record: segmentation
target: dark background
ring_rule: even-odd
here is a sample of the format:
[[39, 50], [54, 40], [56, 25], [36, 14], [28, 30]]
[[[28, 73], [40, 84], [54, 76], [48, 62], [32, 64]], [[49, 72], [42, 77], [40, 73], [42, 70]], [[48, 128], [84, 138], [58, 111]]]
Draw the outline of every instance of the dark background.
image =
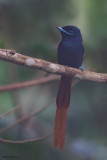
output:
[[[51, 0], [0, 0], [0, 48], [4, 48], [15, 49], [17, 52], [22, 54], [40, 58], [57, 63], [57, 46], [61, 38], [59, 31], [58, 31], [55, 26], [75, 25], [80, 28], [83, 36], [83, 41], [85, 49], [85, 53], [84, 62], [82, 68], [98, 72], [107, 73], [107, 1], [105, 0]], [[107, 91], [107, 84], [85, 81], [80, 81], [74, 80], [75, 85], [72, 90], [71, 107], [70, 107], [67, 119], [67, 124], [66, 143], [63, 151], [56, 150], [53, 146], [53, 141], [52, 137], [48, 138], [43, 141], [24, 144], [5, 144], [0, 141], [0, 159], [5, 159], [6, 155], [10, 160], [9, 156], [13, 156], [16, 159], [23, 160], [21, 159], [32, 160], [37, 159], [66, 160], [70, 159], [75, 160], [107, 160]], [[38, 86], [9, 92], [0, 93], [0, 113], [2, 114], [6, 112], [17, 105], [21, 106], [18, 111], [0, 120], [0, 128], [10, 125], [25, 115], [28, 115], [38, 109], [42, 108], [55, 98], [58, 86], [58, 81], [53, 81], [53, 82]], [[55, 99], [48, 109], [25, 123], [23, 123], [14, 128], [4, 133], [0, 136], [6, 139], [12, 139], [16, 140], [23, 139], [28, 139], [47, 135], [53, 132], [55, 112]], [[25, 81], [42, 77], [49, 75], [41, 71], [27, 68], [1, 61], [0, 62], [0, 85], [10, 84], [9, 83]]]

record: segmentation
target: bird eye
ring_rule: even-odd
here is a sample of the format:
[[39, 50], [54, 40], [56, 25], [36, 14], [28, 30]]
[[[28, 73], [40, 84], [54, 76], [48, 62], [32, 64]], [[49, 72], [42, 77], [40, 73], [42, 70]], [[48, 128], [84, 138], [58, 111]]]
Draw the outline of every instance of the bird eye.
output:
[[71, 30], [69, 33], [72, 35], [75, 33]]

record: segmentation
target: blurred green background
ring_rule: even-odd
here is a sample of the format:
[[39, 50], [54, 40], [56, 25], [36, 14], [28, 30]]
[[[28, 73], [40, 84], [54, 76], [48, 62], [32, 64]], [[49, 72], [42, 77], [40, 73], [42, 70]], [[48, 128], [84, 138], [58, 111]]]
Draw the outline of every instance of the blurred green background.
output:
[[[0, 48], [5, 48], [14, 49], [19, 53], [40, 58], [57, 63], [57, 47], [61, 37], [55, 26], [75, 25], [80, 28], [83, 36], [83, 41], [85, 49], [85, 54], [83, 66], [82, 68], [98, 72], [107, 73], [107, 1], [105, 0], [63, 0], [0, 0]], [[53, 147], [53, 139], [51, 137], [43, 141], [24, 144], [5, 144], [0, 141], [0, 160], [8, 157], [8, 159], [16, 159], [20, 160], [24, 159], [29, 160], [29, 159], [33, 160], [37, 159], [66, 160], [107, 160], [107, 88], [107, 84], [84, 81], [73, 80], [76, 85], [74, 85], [72, 90], [71, 107], [70, 107], [67, 119], [67, 125], [66, 142], [64, 150], [60, 151]], [[24, 139], [28, 139], [47, 135], [53, 132], [54, 121], [56, 104], [54, 99], [56, 95], [58, 86], [58, 80], [43, 85], [9, 92], [0, 93], [0, 113], [1, 115], [17, 105], [21, 106], [17, 111], [1, 119], [0, 120], [0, 128], [3, 128], [14, 123], [23, 116], [28, 115], [36, 110], [48, 105], [49, 102], [53, 101], [48, 109], [31, 119], [1, 134], [0, 137], [17, 140]], [[9, 83], [25, 81], [47, 76], [48, 74], [38, 70], [31, 69], [1, 61], [0, 62], [0, 85], [10, 84]]]

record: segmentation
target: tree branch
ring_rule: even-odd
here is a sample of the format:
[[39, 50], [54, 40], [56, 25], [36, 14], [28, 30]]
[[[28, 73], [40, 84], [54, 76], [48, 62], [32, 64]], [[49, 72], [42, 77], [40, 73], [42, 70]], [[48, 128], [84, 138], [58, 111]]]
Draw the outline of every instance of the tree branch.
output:
[[40, 69], [41, 70], [49, 73], [68, 76], [73, 76], [75, 78], [79, 78], [77, 79], [84, 80], [82, 79], [86, 80], [98, 82], [107, 82], [107, 74], [93, 72], [86, 70], [82, 71], [79, 69], [74, 68], [70, 67], [64, 66], [50, 62], [43, 60], [31, 57], [25, 56], [21, 54], [17, 53], [13, 50], [4, 49], [0, 49], [0, 59], [6, 61], [20, 65], [29, 67], [30, 68]]
[[11, 129], [12, 128], [13, 128], [21, 123], [22, 123], [32, 118], [45, 110], [55, 101], [55, 98], [53, 98], [47, 105], [42, 108], [37, 110], [38, 111], [35, 111], [29, 115], [28, 115], [24, 117], [23, 117], [14, 123], [8, 126], [1, 129], [0, 130], [0, 134], [1, 134]]
[[25, 82], [18, 83], [14, 83], [6, 85], [0, 87], [0, 92], [9, 91], [10, 90], [14, 90], [27, 87], [36, 86], [37, 85], [46, 83], [51, 81], [59, 79], [57, 78], [59, 77], [52, 75], [50, 75], [50, 76], [38, 79], [39, 80], [33, 80]]
[[19, 109], [19, 106], [17, 106], [13, 108], [7, 112], [1, 115], [0, 114], [0, 119], [4, 118], [6, 116], [16, 110]]
[[6, 143], [16, 144], [20, 144], [32, 142], [36, 142], [44, 140], [47, 138], [49, 138], [49, 137], [53, 135], [51, 134], [49, 134], [49, 135], [37, 138], [30, 139], [22, 140], [9, 140], [1, 138], [0, 139], [1, 142]]

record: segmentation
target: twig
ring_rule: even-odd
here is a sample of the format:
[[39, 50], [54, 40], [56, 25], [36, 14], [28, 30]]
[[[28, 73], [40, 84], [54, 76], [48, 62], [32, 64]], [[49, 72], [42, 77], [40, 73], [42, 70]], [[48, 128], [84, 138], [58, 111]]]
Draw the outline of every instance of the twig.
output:
[[18, 106], [17, 106], [13, 108], [7, 112], [1, 115], [0, 114], [0, 119], [4, 118], [6, 116], [12, 112], [18, 109], [20, 107]]
[[26, 66], [30, 68], [33, 68], [42, 70], [49, 73], [62, 75], [69, 76], [74, 76], [72, 77], [77, 78], [83, 80], [83, 79], [86, 80], [98, 82], [107, 82], [107, 74], [101, 73], [92, 72], [87, 70], [82, 71], [79, 69], [69, 67], [65, 66], [64, 66], [50, 62], [44, 60], [31, 57], [25, 56], [21, 54], [17, 53], [13, 50], [3, 49], [5, 50], [1, 49], [0, 52], [0, 59], [6, 61], [20, 65]]
[[58, 79], [58, 77], [53, 75], [50, 75], [50, 76], [38, 79], [39, 80], [34, 80], [20, 83], [14, 83], [7, 85], [5, 85], [0, 87], [0, 92], [9, 91], [10, 90], [14, 90], [27, 87], [35, 86], [41, 84], [47, 83], [48, 82], [53, 81]]
[[1, 142], [6, 143], [16, 144], [20, 144], [32, 142], [36, 142], [44, 140], [47, 138], [49, 138], [49, 137], [53, 135], [51, 134], [49, 134], [49, 135], [37, 138], [30, 139], [22, 140], [9, 140], [1, 138], [0, 139]]
[[33, 112], [31, 115], [27, 116], [24, 117], [18, 120], [18, 121], [7, 127], [0, 129], [0, 134], [1, 134], [7, 131], [8, 130], [9, 130], [14, 127], [21, 123], [22, 123], [32, 118], [45, 110], [54, 102], [55, 98], [54, 99], [53, 98], [51, 102], [48, 103], [50, 104], [48, 104], [44, 107], [43, 108], [38, 110], [38, 111]]

